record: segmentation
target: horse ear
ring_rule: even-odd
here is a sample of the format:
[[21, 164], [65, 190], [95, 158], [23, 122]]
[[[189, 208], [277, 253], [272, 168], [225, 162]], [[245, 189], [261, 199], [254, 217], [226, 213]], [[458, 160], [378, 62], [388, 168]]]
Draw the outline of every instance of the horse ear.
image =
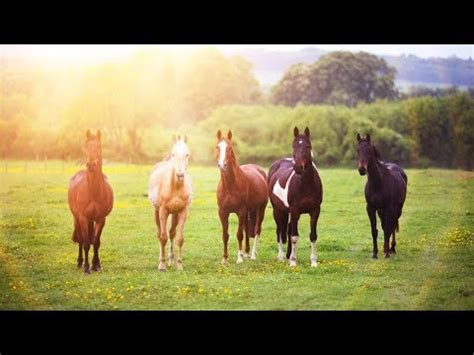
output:
[[361, 137], [359, 133], [357, 133], [357, 141], [360, 142], [361, 141]]
[[294, 130], [294, 135], [295, 139], [299, 134], [299, 131], [297, 127], [295, 125]]
[[310, 128], [306, 127], [304, 132], [307, 137], [310, 138], [310, 134], [309, 129]]
[[88, 140], [91, 136], [91, 133], [89, 129], [88, 129], [86, 133], [86, 137]]
[[97, 130], [97, 134], [96, 135], [98, 140], [100, 141], [101, 137], [101, 131], [99, 130]]
[[370, 144], [370, 134], [366, 134], [366, 139]]
[[221, 130], [218, 130], [217, 133], [217, 139], [220, 140], [222, 139], [222, 134]]
[[187, 143], [188, 142], [188, 138], [186, 134], [184, 137], [184, 142]]
[[228, 140], [232, 140], [232, 132], [230, 129], [227, 134], [227, 136]]

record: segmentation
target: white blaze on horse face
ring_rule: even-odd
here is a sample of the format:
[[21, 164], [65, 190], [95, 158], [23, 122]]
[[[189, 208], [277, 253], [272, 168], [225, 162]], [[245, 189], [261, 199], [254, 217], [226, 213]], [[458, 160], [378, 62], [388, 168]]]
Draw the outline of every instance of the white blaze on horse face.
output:
[[186, 172], [188, 164], [189, 158], [189, 149], [187, 145], [184, 141], [185, 140], [178, 140], [173, 147], [172, 152], [172, 159], [174, 163], [175, 172], [178, 174], [183, 174]]
[[224, 167], [224, 162], [226, 158], [227, 143], [223, 140], [218, 144], [220, 152], [219, 153], [219, 158], [218, 163], [219, 167], [223, 169]]
[[284, 190], [280, 185], [280, 183], [278, 179], [274, 186], [273, 191], [274, 195], [278, 197], [288, 209], [289, 205], [288, 200], [288, 194], [290, 182], [295, 173], [294, 169], [287, 181]]

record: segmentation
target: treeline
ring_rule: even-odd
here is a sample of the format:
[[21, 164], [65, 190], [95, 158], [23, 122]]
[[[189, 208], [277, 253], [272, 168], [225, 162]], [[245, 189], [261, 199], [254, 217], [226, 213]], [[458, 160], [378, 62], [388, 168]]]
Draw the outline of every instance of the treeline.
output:
[[255, 162], [267, 164], [283, 156], [291, 155], [292, 130], [295, 125], [302, 127], [309, 126], [311, 133], [315, 160], [323, 166], [355, 164], [356, 133], [369, 133], [385, 160], [399, 163], [405, 166], [423, 167], [432, 166], [469, 169], [474, 168], [474, 99], [465, 92], [450, 96], [437, 98], [431, 97], [413, 98], [401, 101], [379, 101], [369, 104], [360, 104], [354, 108], [324, 105], [298, 105], [293, 108], [282, 106], [229, 106], [216, 109], [208, 118], [191, 129], [190, 142], [195, 161], [202, 163], [213, 163], [213, 151], [215, 144], [215, 131], [219, 128], [225, 130], [232, 129], [240, 163]]
[[294, 125], [311, 127], [316, 162], [326, 165], [353, 164], [356, 133], [370, 133], [385, 158], [409, 166], [439, 166], [472, 169], [474, 130], [473, 93], [454, 90], [414, 92], [401, 99], [394, 86], [395, 70], [382, 59], [366, 53], [332, 52], [313, 64], [292, 66], [273, 89], [271, 97], [265, 98], [253, 74], [251, 64], [238, 56], [226, 57], [213, 47], [172, 54], [152, 48], [136, 53], [125, 61], [77, 68], [40, 68], [33, 65], [23, 67], [16, 61], [2, 60], [0, 88], [0, 156], [4, 159], [82, 159], [84, 134], [87, 129], [102, 129], [103, 155], [108, 160], [154, 163], [164, 157], [170, 148], [172, 134], [179, 132], [189, 135], [194, 163], [213, 164], [216, 129], [233, 129], [240, 161], [267, 164], [280, 157], [290, 155], [291, 133]]

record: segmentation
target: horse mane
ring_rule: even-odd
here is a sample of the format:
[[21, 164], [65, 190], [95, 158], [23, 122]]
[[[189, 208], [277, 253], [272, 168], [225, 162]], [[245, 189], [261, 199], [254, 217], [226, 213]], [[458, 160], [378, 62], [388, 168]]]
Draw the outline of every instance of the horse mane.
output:
[[373, 146], [374, 152], [375, 157], [378, 161], [383, 162], [380, 152], [377, 150], [375, 146]]

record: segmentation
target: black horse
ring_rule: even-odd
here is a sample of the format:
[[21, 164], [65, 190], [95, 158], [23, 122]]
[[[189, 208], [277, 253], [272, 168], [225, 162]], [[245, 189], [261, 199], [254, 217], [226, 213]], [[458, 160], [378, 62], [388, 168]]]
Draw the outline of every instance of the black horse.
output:
[[[407, 176], [401, 167], [395, 164], [383, 162], [375, 146], [371, 145], [369, 133], [364, 140], [358, 133], [357, 138], [358, 168], [360, 175], [368, 174], [368, 179], [365, 189], [365, 196], [367, 204], [367, 212], [370, 220], [373, 242], [373, 258], [376, 259], [378, 251], [377, 243], [376, 212], [377, 212], [381, 221], [384, 234], [384, 250], [385, 258], [389, 258], [390, 253], [395, 253], [395, 232], [399, 232], [399, 219], [401, 215], [407, 191]], [[390, 250], [389, 247], [390, 235], [392, 239]]]
[[[322, 183], [315, 165], [312, 159], [312, 154], [309, 129], [306, 127], [304, 134], [300, 136], [298, 127], [294, 127], [293, 158], [283, 158], [273, 163], [269, 170], [268, 179], [269, 194], [273, 209], [273, 214], [277, 227], [277, 240], [279, 244], [279, 250], [278, 259], [285, 260], [282, 245], [287, 242], [287, 234], [291, 239], [288, 245], [286, 258], [290, 260], [290, 266], [296, 266], [296, 246], [298, 238], [298, 221], [301, 214], [308, 213], [311, 218], [311, 230], [310, 234], [311, 246], [311, 267], [317, 267], [316, 243], [317, 237], [317, 222], [319, 217], [322, 200]], [[289, 215], [291, 219], [288, 225]]]

